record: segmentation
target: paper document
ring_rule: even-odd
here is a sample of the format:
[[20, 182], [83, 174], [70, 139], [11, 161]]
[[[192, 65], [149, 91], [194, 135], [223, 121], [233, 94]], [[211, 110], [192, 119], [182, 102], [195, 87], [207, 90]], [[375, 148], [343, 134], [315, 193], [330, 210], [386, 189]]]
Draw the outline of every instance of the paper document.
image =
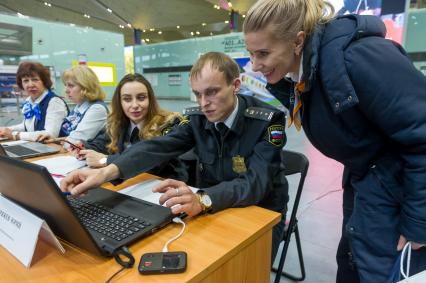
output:
[[72, 156], [56, 156], [58, 157], [53, 157], [35, 161], [33, 163], [46, 167], [49, 172], [49, 173], [53, 174], [62, 175], [66, 175], [72, 171], [86, 166], [86, 162], [84, 161], [79, 160], [76, 158]]
[[[162, 194], [163, 193], [158, 193], [152, 192], [152, 190], [155, 186], [161, 182], [161, 180], [155, 179], [151, 179], [141, 183], [128, 187], [117, 192], [124, 194], [149, 202], [156, 204], [159, 204], [159, 200]], [[197, 188], [189, 187], [194, 193], [199, 190]]]

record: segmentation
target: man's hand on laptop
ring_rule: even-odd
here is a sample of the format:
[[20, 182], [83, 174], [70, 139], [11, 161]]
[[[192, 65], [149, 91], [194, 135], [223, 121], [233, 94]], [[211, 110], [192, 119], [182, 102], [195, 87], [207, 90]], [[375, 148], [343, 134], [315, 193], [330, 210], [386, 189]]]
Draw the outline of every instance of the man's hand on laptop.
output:
[[163, 194], [160, 198], [160, 204], [171, 208], [173, 214], [185, 213], [189, 216], [193, 216], [197, 215], [203, 211], [203, 209], [200, 203], [198, 198], [192, 190], [183, 182], [171, 179], [166, 179], [159, 184], [153, 188], [153, 192], [158, 192]]
[[86, 169], [76, 170], [72, 172], [63, 179], [60, 187], [63, 192], [69, 192], [73, 195], [79, 195], [86, 192], [90, 189], [95, 188], [108, 181], [118, 178], [120, 174], [118, 167], [113, 164], [111, 164], [106, 167], [99, 169]]

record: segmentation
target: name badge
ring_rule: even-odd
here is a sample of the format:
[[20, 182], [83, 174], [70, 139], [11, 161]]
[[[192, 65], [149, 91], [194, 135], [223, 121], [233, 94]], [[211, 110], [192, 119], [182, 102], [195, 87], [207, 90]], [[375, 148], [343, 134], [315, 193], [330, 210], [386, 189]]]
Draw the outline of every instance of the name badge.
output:
[[241, 174], [247, 172], [247, 169], [245, 163], [244, 157], [238, 155], [233, 157], [232, 158], [232, 168], [235, 173]]
[[17, 205], [0, 194], [0, 244], [4, 247], [21, 262], [24, 266], [29, 267], [31, 264], [32, 259], [39, 236], [50, 244], [58, 248], [63, 254], [65, 250], [54, 235], [45, 221]]

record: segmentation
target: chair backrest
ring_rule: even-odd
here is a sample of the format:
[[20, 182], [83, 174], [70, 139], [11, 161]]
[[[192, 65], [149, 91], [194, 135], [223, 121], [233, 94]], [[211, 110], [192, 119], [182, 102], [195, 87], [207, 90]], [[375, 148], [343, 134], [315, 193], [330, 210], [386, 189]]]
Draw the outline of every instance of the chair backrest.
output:
[[307, 174], [309, 165], [309, 161], [305, 155], [301, 153], [296, 152], [283, 149], [281, 153], [282, 163], [285, 168], [285, 176], [300, 173], [300, 177], [298, 186], [290, 218], [289, 223], [289, 227], [293, 228], [296, 222], [296, 216], [304, 184], [305, 178]]
[[306, 156], [301, 153], [296, 152], [287, 150], [282, 150], [281, 154], [282, 162], [285, 168], [285, 176], [294, 174], [299, 173], [302, 175], [306, 176], [309, 165], [309, 162]]

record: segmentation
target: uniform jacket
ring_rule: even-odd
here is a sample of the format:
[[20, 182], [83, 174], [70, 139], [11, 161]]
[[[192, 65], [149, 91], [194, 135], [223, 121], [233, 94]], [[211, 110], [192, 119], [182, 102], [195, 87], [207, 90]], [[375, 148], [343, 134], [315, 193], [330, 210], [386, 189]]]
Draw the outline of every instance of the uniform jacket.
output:
[[[307, 136], [314, 146], [324, 154], [344, 164], [345, 168], [343, 184], [347, 187], [354, 180], [362, 178], [374, 170], [377, 177], [399, 199], [402, 206], [400, 230], [408, 239], [424, 243], [426, 240], [426, 77], [414, 67], [402, 48], [398, 44], [384, 38], [385, 28], [380, 19], [372, 16], [363, 16], [351, 15], [337, 18], [324, 26], [318, 26], [316, 32], [307, 40], [303, 55], [303, 79], [306, 85], [305, 91], [302, 95], [303, 107], [302, 124]], [[286, 106], [289, 106], [289, 95], [292, 84], [284, 79], [274, 85], [268, 85], [268, 89]]]
[[[128, 131], [128, 125], [122, 128], [118, 141], [118, 146], [119, 152], [115, 154], [109, 154], [107, 146], [110, 142], [110, 139], [107, 133], [103, 130], [94, 138], [84, 143], [85, 147], [107, 155], [107, 164], [109, 164], [118, 157], [125, 149], [125, 143], [129, 140]], [[147, 172], [164, 178], [171, 178], [183, 181], [187, 181], [188, 177], [185, 164], [178, 158], [174, 158], [166, 162], [158, 165]], [[162, 132], [163, 135], [170, 131], [172, 127], [177, 126], [180, 121], [177, 117], [175, 120], [170, 123], [170, 125], [166, 126]]]
[[123, 177], [128, 178], [147, 170], [160, 163], [180, 155], [193, 148], [200, 161], [201, 188], [212, 198], [212, 213], [226, 208], [247, 206], [256, 204], [282, 213], [286, 207], [288, 188], [285, 177], [282, 173], [280, 153], [285, 142], [285, 135], [283, 130], [284, 118], [283, 113], [252, 97], [238, 96], [239, 102], [238, 111], [233, 124], [223, 139], [218, 136], [214, 123], [209, 122], [198, 107], [186, 109], [185, 114], [190, 118], [182, 123], [167, 135], [139, 143], [124, 151], [122, 155], [111, 163], [117, 165]]

